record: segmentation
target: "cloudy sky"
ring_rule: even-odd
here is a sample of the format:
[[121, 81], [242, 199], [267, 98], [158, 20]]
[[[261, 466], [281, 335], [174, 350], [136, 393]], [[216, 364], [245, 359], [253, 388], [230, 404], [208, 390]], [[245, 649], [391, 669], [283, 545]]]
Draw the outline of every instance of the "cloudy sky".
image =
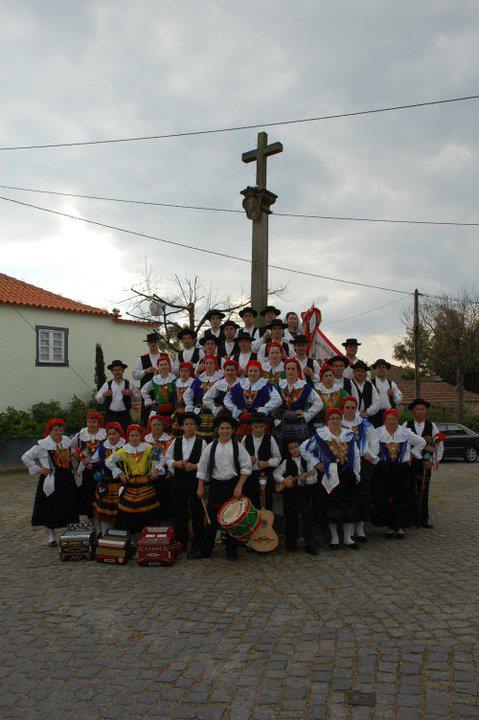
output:
[[[0, 146], [167, 133], [298, 118], [479, 93], [479, 4], [473, 0], [438, 0], [422, 2], [339, 1], [313, 0], [226, 3], [215, 0], [168, 2], [160, 0], [74, 2], [69, 0], [5, 0], [0, 3], [0, 43], [2, 99]], [[278, 194], [277, 211], [392, 218], [478, 221], [478, 100], [431, 108], [271, 128], [268, 139], [284, 143], [284, 153], [269, 160], [268, 187]], [[221, 295], [248, 295], [250, 266], [65, 219], [1, 201], [1, 271], [90, 304], [127, 309], [131, 286], [139, 283], [146, 257], [165, 293], [171, 285], [171, 273], [191, 277], [198, 274]], [[1, 153], [0, 184], [173, 203], [241, 208], [240, 189], [254, 182], [254, 166], [241, 163], [241, 153], [256, 145], [256, 129], [230, 133], [127, 144]], [[478, 287], [477, 229], [339, 222], [273, 217], [270, 222], [270, 260], [273, 264], [410, 291], [454, 293], [464, 283]], [[353, 334], [363, 340], [364, 357], [389, 356], [402, 331], [401, 314], [410, 297], [271, 270], [270, 285], [289, 283], [285, 296], [276, 302], [284, 310], [303, 310], [315, 301], [324, 313], [323, 329], [335, 342]], [[251, 223], [242, 215], [110, 203], [0, 190], [2, 195], [179, 242], [248, 257], [251, 250]], [[389, 303], [394, 303], [354, 319], [338, 321]]]

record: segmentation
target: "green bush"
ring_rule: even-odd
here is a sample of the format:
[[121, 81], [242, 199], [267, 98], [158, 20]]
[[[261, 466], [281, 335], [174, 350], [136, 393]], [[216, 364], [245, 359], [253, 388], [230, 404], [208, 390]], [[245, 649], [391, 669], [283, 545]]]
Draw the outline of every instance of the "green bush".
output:
[[0, 413], [0, 442], [16, 438], [38, 438], [43, 436], [46, 423], [51, 417], [62, 417], [65, 421], [65, 433], [70, 436], [78, 432], [86, 423], [86, 415], [89, 410], [94, 409], [93, 401], [86, 402], [74, 395], [67, 407], [63, 408], [59, 402], [54, 400], [34, 404], [29, 412], [21, 411], [8, 407], [6, 412]]

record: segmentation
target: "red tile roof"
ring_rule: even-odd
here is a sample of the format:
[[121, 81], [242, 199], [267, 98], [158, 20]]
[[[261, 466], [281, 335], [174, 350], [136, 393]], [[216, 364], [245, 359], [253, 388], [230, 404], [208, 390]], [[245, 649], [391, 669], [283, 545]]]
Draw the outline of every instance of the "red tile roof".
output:
[[[420, 381], [420, 392], [422, 397], [434, 404], [452, 404], [457, 403], [457, 392], [455, 387], [447, 382], [424, 376]], [[410, 380], [403, 379], [402, 374], [405, 369], [398, 366], [393, 366], [390, 371], [390, 378], [395, 381], [402, 392], [404, 396], [403, 404], [409, 404], [416, 396], [415, 383], [414, 379]], [[479, 394], [465, 390], [464, 395], [464, 402], [470, 402], [479, 403]]]

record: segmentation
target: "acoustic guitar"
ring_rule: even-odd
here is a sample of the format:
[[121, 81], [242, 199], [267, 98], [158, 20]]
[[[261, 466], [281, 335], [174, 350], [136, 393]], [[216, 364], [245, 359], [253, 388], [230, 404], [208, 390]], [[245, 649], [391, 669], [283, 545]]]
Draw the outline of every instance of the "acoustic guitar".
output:
[[252, 535], [247, 544], [253, 550], [260, 553], [266, 553], [274, 551], [277, 547], [279, 542], [278, 536], [273, 527], [274, 519], [274, 513], [265, 508], [267, 479], [264, 475], [260, 475], [259, 484], [260, 482], [260, 506], [259, 513], [261, 517], [261, 523], [255, 533]]

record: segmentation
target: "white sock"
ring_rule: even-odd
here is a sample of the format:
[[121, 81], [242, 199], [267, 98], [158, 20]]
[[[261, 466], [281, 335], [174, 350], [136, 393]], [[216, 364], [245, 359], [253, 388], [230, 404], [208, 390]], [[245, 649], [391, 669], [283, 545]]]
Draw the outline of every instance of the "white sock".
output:
[[400, 527], [396, 532], [397, 535], [401, 535], [402, 537], [404, 534], [404, 532]]
[[330, 544], [339, 544], [339, 540], [336, 523], [329, 523], [328, 525], [330, 530], [331, 536]]
[[48, 529], [48, 542], [52, 542], [56, 541], [56, 538], [55, 529], [50, 528], [46, 528]]
[[355, 529], [355, 535], [358, 537], [365, 537], [364, 528], [364, 523], [365, 522], [361, 521], [360, 522], [356, 522], [354, 525]]
[[351, 536], [353, 528], [353, 523], [343, 523], [343, 536], [344, 544], [347, 545], [353, 544], [353, 541]]

